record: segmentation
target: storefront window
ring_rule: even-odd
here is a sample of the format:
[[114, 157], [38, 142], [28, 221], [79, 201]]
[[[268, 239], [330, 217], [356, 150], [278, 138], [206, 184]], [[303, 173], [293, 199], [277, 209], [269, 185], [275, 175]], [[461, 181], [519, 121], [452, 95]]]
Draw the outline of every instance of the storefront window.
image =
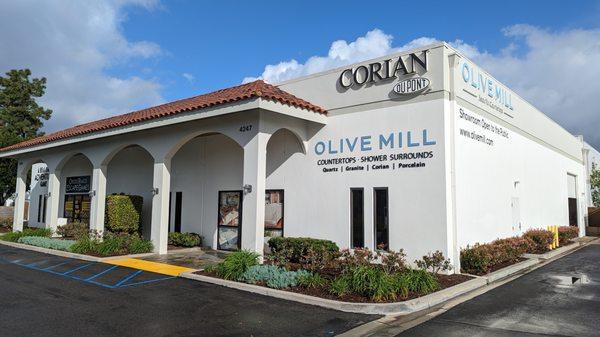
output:
[[242, 191], [219, 191], [219, 199], [218, 238], [218, 249], [223, 250], [236, 250], [240, 249], [241, 237], [241, 231]]
[[388, 206], [389, 201], [388, 198], [388, 188], [374, 188], [375, 214], [375, 229], [376, 245], [376, 249], [381, 250], [389, 250], [389, 229]]
[[76, 177], [67, 177], [66, 180], [64, 206], [64, 216], [67, 220], [67, 222], [78, 222], [89, 223], [91, 200], [89, 193], [91, 185], [91, 176], [78, 176]]
[[67, 218], [67, 222], [78, 222], [89, 223], [90, 209], [90, 198], [88, 194], [72, 194], [70, 195], [65, 195], [64, 212], [64, 217]]
[[351, 238], [352, 248], [364, 247], [364, 190], [361, 188], [351, 188], [351, 197], [350, 201], [351, 205]]
[[265, 235], [266, 238], [271, 237], [279, 237], [283, 236], [284, 220], [284, 190], [267, 190], [265, 193]]

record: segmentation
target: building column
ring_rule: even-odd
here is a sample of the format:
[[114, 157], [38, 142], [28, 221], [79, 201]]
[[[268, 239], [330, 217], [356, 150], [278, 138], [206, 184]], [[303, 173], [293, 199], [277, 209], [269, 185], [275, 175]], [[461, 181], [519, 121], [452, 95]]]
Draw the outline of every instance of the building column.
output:
[[54, 234], [57, 228], [59, 209], [60, 187], [60, 171], [56, 170], [49, 171], [48, 184], [46, 217], [46, 228], [50, 228]]
[[26, 186], [27, 170], [23, 173], [20, 166], [19, 169], [19, 174], [17, 175], [16, 186], [16, 194], [14, 202], [13, 230], [15, 232], [23, 230], [24, 214], [26, 193]]
[[266, 149], [270, 134], [258, 132], [251, 141], [244, 146], [243, 175], [244, 194], [242, 206], [242, 224], [241, 243], [242, 249], [256, 252], [262, 255], [264, 243], [265, 194], [266, 182]]
[[151, 223], [151, 239], [154, 246], [154, 251], [160, 254], [167, 254], [168, 234], [169, 197], [170, 187], [170, 160], [162, 162], [154, 162], [153, 187], [152, 214]]
[[92, 179], [92, 191], [90, 215], [90, 230], [92, 230], [100, 236], [104, 233], [105, 213], [106, 189], [106, 165], [101, 165], [98, 167], [94, 167]]

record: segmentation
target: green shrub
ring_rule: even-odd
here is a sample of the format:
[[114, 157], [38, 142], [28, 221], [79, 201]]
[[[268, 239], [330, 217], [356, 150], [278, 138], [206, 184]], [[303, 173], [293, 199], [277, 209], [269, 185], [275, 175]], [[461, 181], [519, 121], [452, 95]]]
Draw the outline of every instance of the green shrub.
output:
[[349, 280], [350, 288], [352, 292], [368, 297], [376, 301], [393, 300], [396, 298], [395, 285], [395, 281], [393, 277], [382, 269], [376, 266], [360, 266], [350, 269], [347, 273]]
[[250, 251], [242, 250], [228, 254], [224, 261], [215, 266], [214, 271], [218, 277], [229, 280], [233, 280], [237, 281], [241, 279], [242, 276], [249, 268], [258, 264], [259, 254]]
[[118, 195], [114, 194], [106, 197], [105, 226], [106, 230], [115, 233], [127, 233], [131, 234], [139, 232], [141, 224], [141, 218], [143, 202], [143, 198], [141, 196], [131, 195]]
[[428, 253], [427, 255], [423, 256], [421, 260], [416, 260], [415, 263], [420, 269], [427, 270], [434, 274], [438, 274], [441, 271], [448, 271], [452, 269], [452, 266], [449, 259], [446, 259], [441, 251], [437, 250], [438, 251]]
[[328, 264], [339, 256], [339, 248], [333, 241], [309, 238], [274, 237], [269, 239], [268, 243], [271, 250], [271, 257], [275, 263], [284, 266], [290, 263], [298, 263], [302, 265], [302, 268], [313, 271], [325, 268]]
[[265, 283], [268, 287], [278, 289], [284, 289], [296, 286], [300, 277], [305, 277], [311, 273], [303, 270], [295, 271], [289, 271], [280, 267], [272, 265], [256, 265], [248, 268], [241, 277], [240, 280], [250, 284]]
[[89, 228], [88, 224], [81, 222], [72, 222], [62, 226], [58, 226], [56, 233], [61, 236], [67, 238], [72, 238], [79, 239], [84, 237], [89, 236]]
[[95, 254], [96, 248], [100, 243], [97, 239], [92, 239], [89, 237], [85, 237], [76, 241], [69, 249], [70, 252], [81, 254]]
[[349, 293], [350, 293], [350, 278], [349, 276], [344, 274], [336, 278], [331, 284], [329, 290], [330, 293], [339, 297], [341, 297]]
[[554, 234], [550, 231], [542, 229], [530, 229], [523, 234], [523, 237], [531, 240], [534, 244], [533, 249], [530, 253], [542, 253], [546, 252], [550, 250], [549, 246], [552, 244], [554, 238]]
[[200, 246], [202, 243], [202, 237], [195, 233], [183, 233], [173, 232], [169, 233], [168, 240], [169, 244], [174, 246], [185, 247], [191, 247]]
[[23, 236], [18, 239], [19, 244], [20, 243], [51, 249], [66, 251], [70, 250], [68, 249], [77, 241], [71, 240], [64, 240], [53, 238], [44, 237], [36, 236]]
[[75, 253], [102, 256], [109, 256], [133, 254], [146, 253], [150, 252], [154, 249], [151, 241], [145, 240], [136, 234], [116, 234], [108, 233], [102, 240], [94, 239], [87, 237], [82, 238], [70, 247], [70, 251]]
[[19, 232], [10, 232], [0, 236], [0, 240], [1, 239], [5, 241], [17, 242], [19, 238], [28, 236], [51, 237], [52, 233], [51, 229], [41, 228], [24, 228], [24, 230]]
[[408, 269], [403, 272], [395, 275], [394, 286], [395, 291], [405, 297], [410, 291], [421, 295], [425, 295], [437, 291], [440, 287], [439, 283], [433, 275], [425, 270], [421, 269]]
[[306, 273], [308, 274], [300, 275], [298, 278], [298, 285], [310, 289], [321, 288], [327, 286], [328, 282], [327, 280], [320, 275], [316, 273]]
[[572, 241], [570, 240], [572, 240], [578, 237], [579, 233], [579, 228], [575, 226], [560, 226], [559, 228], [558, 226], [559, 244], [561, 246], [566, 245]]

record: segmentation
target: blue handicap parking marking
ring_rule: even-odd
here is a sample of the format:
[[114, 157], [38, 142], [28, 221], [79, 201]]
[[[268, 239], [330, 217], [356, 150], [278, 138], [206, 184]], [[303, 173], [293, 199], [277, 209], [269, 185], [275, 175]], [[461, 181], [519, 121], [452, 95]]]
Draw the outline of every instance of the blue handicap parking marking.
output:
[[29, 269], [52, 274], [56, 276], [65, 278], [98, 286], [109, 289], [115, 289], [127, 287], [133, 287], [167, 280], [176, 278], [177, 277], [147, 272], [142, 270], [96, 262], [92, 262], [80, 263], [83, 261], [73, 260], [57, 259], [53, 257], [31, 256], [24, 258], [2, 251], [0, 258], [0, 262], [14, 264]]

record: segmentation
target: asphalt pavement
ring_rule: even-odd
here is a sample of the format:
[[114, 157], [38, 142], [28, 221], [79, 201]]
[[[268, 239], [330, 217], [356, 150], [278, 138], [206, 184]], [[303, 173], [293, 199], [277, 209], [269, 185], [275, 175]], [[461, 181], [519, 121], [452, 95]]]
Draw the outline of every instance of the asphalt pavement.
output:
[[402, 333], [397, 336], [425, 336], [429, 337], [476, 336], [600, 336], [600, 244], [591, 244], [573, 253], [548, 264], [479, 296], [462, 303], [424, 323]]
[[4, 337], [13, 336], [251, 336], [332, 336], [378, 318], [377, 316], [346, 313], [250, 293], [210, 284], [152, 273], [124, 267], [63, 258], [0, 245], [0, 335]]

